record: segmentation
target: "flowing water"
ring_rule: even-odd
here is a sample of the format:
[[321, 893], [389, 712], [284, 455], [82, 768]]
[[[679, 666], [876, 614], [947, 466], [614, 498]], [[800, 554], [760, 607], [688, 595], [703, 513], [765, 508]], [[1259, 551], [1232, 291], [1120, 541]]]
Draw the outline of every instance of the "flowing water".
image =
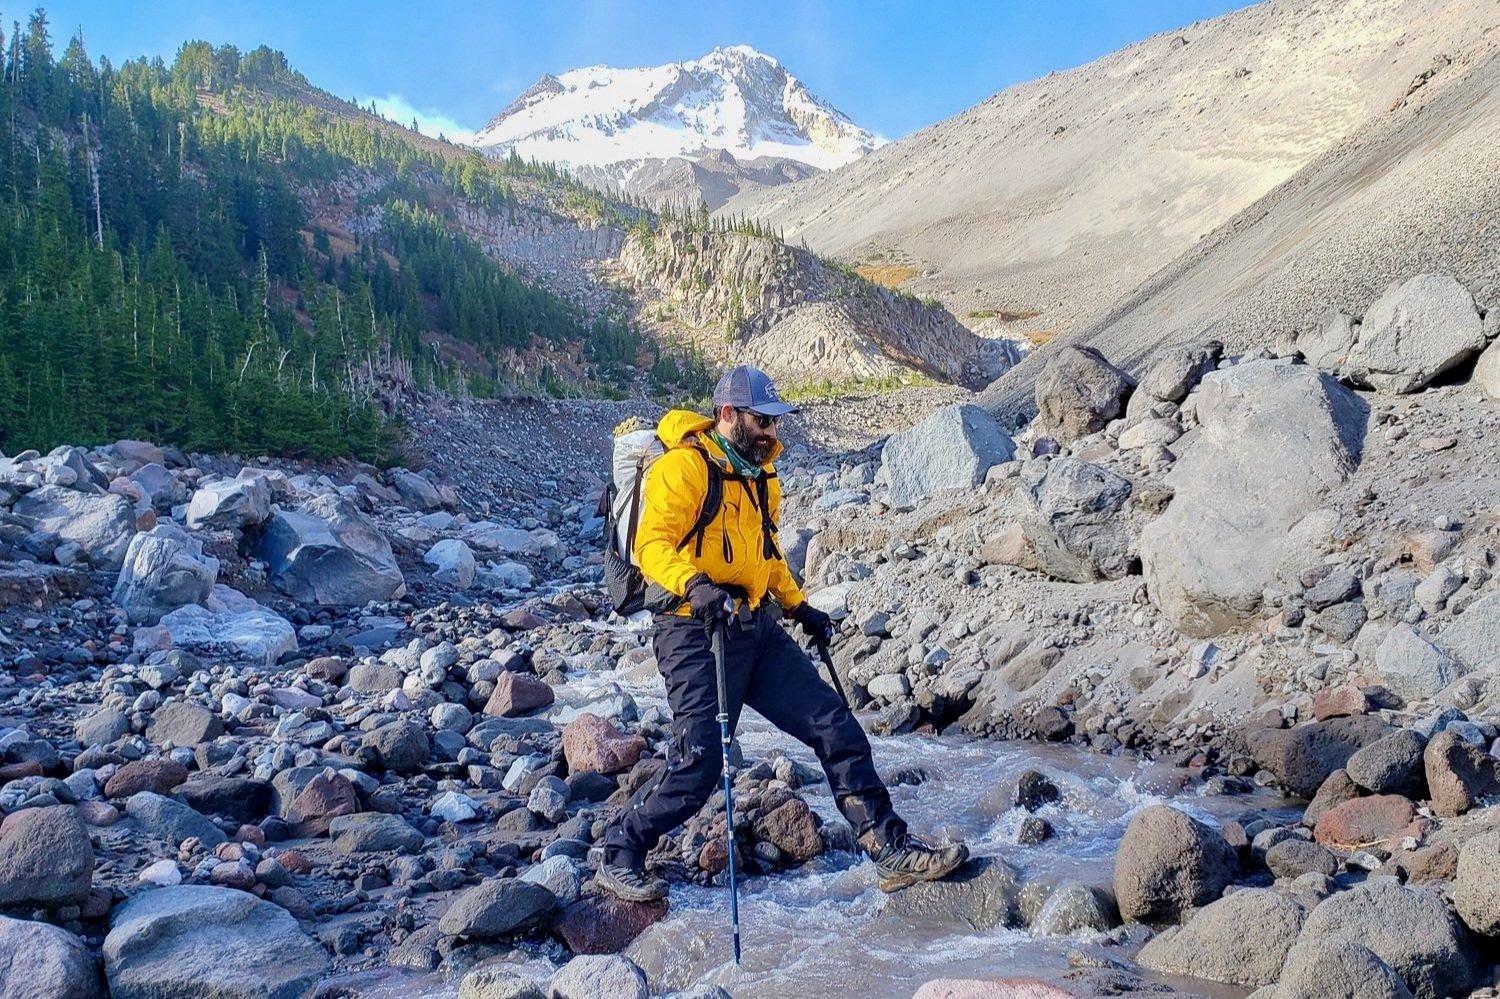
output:
[[[673, 885], [669, 916], [639, 937], [625, 953], [646, 971], [654, 994], [669, 993], [702, 984], [718, 984], [735, 997], [909, 997], [922, 982], [938, 977], [977, 978], [1024, 975], [1052, 978], [1068, 970], [1067, 953], [1096, 942], [1098, 936], [1034, 937], [1024, 930], [996, 929], [978, 933], [961, 924], [927, 922], [886, 914], [872, 866], [851, 853], [834, 853], [789, 872], [741, 880], [740, 892], [743, 962], [733, 965], [727, 888]], [[1131, 815], [1149, 804], [1166, 801], [1202, 819], [1232, 818], [1251, 808], [1278, 808], [1282, 800], [1267, 792], [1247, 797], [1215, 797], [1177, 790], [1172, 768], [1039, 744], [913, 735], [873, 740], [876, 763], [882, 773], [915, 767], [928, 775], [923, 784], [892, 787], [894, 804], [918, 835], [964, 839], [976, 855], [999, 855], [1021, 871], [1023, 881], [1074, 880], [1109, 885], [1115, 852]], [[1055, 837], [1038, 846], [1014, 846], [1016, 830], [1025, 813], [1010, 804], [1018, 776], [1032, 767], [1050, 775], [1062, 792], [1062, 800], [1039, 811], [1055, 828]], [[756, 760], [774, 748], [816, 767], [812, 753], [747, 710], [737, 733], [747, 758]], [[612, 683], [624, 688], [643, 706], [665, 703], [660, 681], [635, 683], [618, 674], [582, 674], [559, 691], [560, 702], [576, 702]], [[445, 999], [457, 996], [457, 982], [404, 976], [366, 984], [362, 991], [370, 997], [418, 996]], [[823, 818], [840, 821], [826, 784], [800, 790]], [[534, 957], [517, 961], [517, 972], [545, 980], [555, 968], [549, 961]], [[1241, 996], [1245, 990], [1216, 990], [1214, 995]]]

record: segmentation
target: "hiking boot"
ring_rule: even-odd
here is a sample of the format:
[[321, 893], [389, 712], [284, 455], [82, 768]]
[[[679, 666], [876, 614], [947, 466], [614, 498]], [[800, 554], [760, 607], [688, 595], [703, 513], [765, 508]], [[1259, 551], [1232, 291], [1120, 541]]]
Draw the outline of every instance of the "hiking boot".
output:
[[962, 843], [934, 847], [909, 834], [887, 844], [873, 857], [880, 880], [878, 885], [883, 892], [892, 893], [923, 881], [941, 880], [956, 871], [968, 858], [968, 847]]
[[600, 866], [594, 877], [595, 885], [622, 900], [632, 902], [648, 902], [665, 898], [668, 893], [668, 885], [662, 878], [634, 868], [606, 864]]

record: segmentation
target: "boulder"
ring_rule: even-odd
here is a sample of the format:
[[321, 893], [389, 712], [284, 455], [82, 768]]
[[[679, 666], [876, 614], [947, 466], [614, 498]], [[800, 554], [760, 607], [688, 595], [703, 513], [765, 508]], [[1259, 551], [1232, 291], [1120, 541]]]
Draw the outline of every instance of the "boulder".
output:
[[1409, 729], [1401, 729], [1363, 747], [1350, 756], [1345, 768], [1349, 776], [1359, 787], [1376, 794], [1393, 794], [1416, 798], [1423, 797], [1426, 785], [1423, 757], [1426, 741], [1421, 735]]
[[569, 960], [554, 976], [550, 984], [550, 999], [651, 999], [643, 971], [632, 962], [618, 955], [581, 955]]
[[404, 468], [394, 468], [387, 473], [387, 477], [404, 504], [410, 509], [420, 512], [440, 509], [444, 503], [437, 488], [425, 478]]
[[885, 913], [910, 919], [964, 926], [981, 933], [998, 928], [1020, 926], [1020, 879], [1017, 870], [997, 857], [976, 857], [969, 860], [946, 880], [935, 882], [921, 882], [887, 897], [885, 903]]
[[1403, 835], [1415, 817], [1415, 805], [1403, 796], [1386, 794], [1356, 798], [1332, 808], [1321, 817], [1314, 828], [1314, 836], [1318, 843], [1344, 850], [1353, 850], [1386, 843]]
[[1047, 897], [1031, 924], [1030, 930], [1033, 935], [1068, 935], [1085, 930], [1105, 932], [1119, 925], [1119, 916], [1112, 899], [1102, 890], [1076, 882], [1066, 882], [1057, 886]]
[[755, 824], [756, 838], [769, 842], [776, 847], [791, 864], [803, 864], [822, 852], [823, 846], [816, 818], [804, 800], [794, 798], [785, 802], [760, 818]]
[[1500, 794], [1500, 760], [1478, 748], [1453, 731], [1445, 730], [1434, 735], [1424, 750], [1423, 765], [1433, 814], [1445, 818], [1455, 817], [1471, 810], [1484, 799]]
[[1232, 880], [1238, 864], [1235, 852], [1217, 831], [1166, 805], [1151, 805], [1136, 814], [1127, 827], [1115, 861], [1114, 889], [1121, 916], [1127, 920], [1161, 922], [1178, 920], [1189, 908], [1205, 905], [1219, 897]]
[[1125, 372], [1111, 365], [1095, 348], [1067, 346], [1056, 352], [1038, 377], [1035, 389], [1039, 433], [1064, 443], [1100, 431], [1112, 420], [1123, 414], [1126, 400], [1135, 384]]
[[1272, 985], [1279, 977], [1285, 957], [1300, 933], [1306, 913], [1296, 901], [1270, 889], [1246, 888], [1229, 894], [1195, 912], [1186, 925], [1153, 938], [1141, 951], [1137, 960], [1143, 967], [1163, 973], [1185, 975], [1224, 983], [1251, 986]]
[[417, 773], [424, 767], [431, 753], [431, 746], [424, 726], [412, 719], [402, 719], [379, 727], [366, 734], [363, 741], [363, 747], [374, 751], [381, 766], [388, 770], [400, 773]]
[[611, 774], [633, 767], [647, 747], [645, 739], [638, 734], [624, 734], [608, 720], [586, 712], [567, 724], [562, 731], [562, 741], [569, 772], [574, 774], [588, 772]]
[[374, 812], [334, 816], [327, 825], [334, 847], [345, 854], [381, 852], [399, 852], [414, 853], [420, 850], [424, 841], [422, 834], [398, 815]]
[[1398, 976], [1418, 999], [1434, 999], [1455, 995], [1466, 995], [1476, 982], [1476, 971], [1466, 930], [1449, 909], [1440, 889], [1433, 886], [1405, 887], [1390, 879], [1375, 879], [1328, 897], [1307, 916], [1298, 944], [1338, 940], [1366, 946]]
[[1344, 482], [1359, 458], [1368, 407], [1331, 378], [1305, 366], [1277, 361], [1249, 361], [1206, 376], [1192, 399], [1200, 425], [1198, 439], [1185, 450], [1165, 479], [1175, 494], [1166, 511], [1145, 526], [1139, 544], [1149, 595], [1178, 630], [1195, 637], [1211, 637], [1228, 630], [1249, 627], [1260, 612], [1264, 591], [1318, 559], [1337, 516], [1322, 508], [1329, 492]]
[[[1497, 340], [1484, 350], [1475, 368], [1474, 380], [1485, 397], [1493, 401], [1500, 401], [1500, 340]], [[1491, 306], [1492, 314], [1500, 310], [1500, 306]]]
[[1126, 420], [1133, 424], [1148, 417], [1152, 407], [1161, 402], [1181, 403], [1206, 375], [1216, 369], [1223, 350], [1222, 342], [1210, 340], [1204, 342], [1161, 349], [1130, 398], [1126, 411]]
[[1404, 982], [1373, 952], [1358, 942], [1341, 938], [1300, 941], [1287, 953], [1279, 981], [1264, 999], [1410, 999], [1411, 995]]
[[1366, 310], [1357, 340], [1347, 357], [1344, 372], [1352, 381], [1385, 392], [1404, 394], [1423, 389], [1437, 376], [1466, 360], [1485, 347], [1483, 324], [1471, 294], [1453, 277], [1425, 274], [1392, 285]]
[[1279, 879], [1291, 880], [1311, 872], [1331, 877], [1336, 874], [1340, 866], [1338, 860], [1327, 848], [1294, 836], [1276, 843], [1265, 852], [1265, 862], [1270, 871]]
[[608, 893], [584, 895], [565, 909], [557, 920], [553, 929], [574, 954], [596, 954], [617, 953], [623, 950], [648, 927], [665, 918], [669, 906], [665, 899], [653, 902], [639, 903], [623, 901]]
[[1352, 753], [1391, 732], [1390, 726], [1374, 716], [1362, 715], [1305, 724], [1289, 729], [1249, 728], [1244, 735], [1253, 760], [1262, 768], [1272, 773], [1292, 795], [1310, 799], [1335, 770], [1343, 769]]
[[181, 801], [150, 791], [141, 791], [127, 799], [125, 812], [148, 833], [176, 848], [189, 838], [197, 838], [207, 847], [215, 847], [227, 841], [225, 834], [212, 822]]
[[424, 554], [424, 562], [433, 567], [433, 577], [439, 581], [460, 590], [468, 589], [474, 582], [477, 565], [472, 551], [466, 543], [458, 539], [446, 539], [435, 544]]
[[60, 928], [43, 923], [0, 916], [0, 999], [97, 999], [106, 993], [94, 956], [79, 938]]
[[[484, 962], [465, 973], [459, 984], [458, 999], [549, 999], [547, 991], [543, 986], [523, 976], [513, 961], [504, 955]], [[432, 970], [424, 966], [418, 970]]]
[[1350, 684], [1344, 684], [1334, 687], [1326, 687], [1315, 692], [1313, 700], [1313, 714], [1316, 721], [1325, 721], [1331, 718], [1364, 715], [1368, 710], [1368, 701], [1364, 691]]
[[493, 939], [528, 931], [545, 924], [557, 908], [557, 898], [543, 886], [515, 878], [491, 878], [459, 895], [440, 919], [439, 928], [444, 935], [483, 939]]
[[1015, 453], [1014, 444], [988, 412], [973, 404], [955, 404], [940, 408], [911, 429], [893, 434], [886, 441], [881, 456], [881, 473], [889, 488], [892, 505], [899, 507], [914, 506], [940, 490], [958, 488], [965, 489], [980, 485], [991, 466], [1011, 460]]
[[1450, 624], [1436, 638], [1437, 643], [1462, 672], [1480, 670], [1500, 662], [1500, 592], [1492, 592], [1474, 601]]
[[81, 904], [89, 895], [94, 867], [94, 853], [86, 828], [76, 809], [70, 805], [55, 805], [24, 810], [8, 818], [6, 833], [0, 841], [0, 906], [37, 905], [52, 907]]
[[113, 602], [125, 611], [133, 624], [154, 624], [166, 613], [180, 606], [202, 603], [208, 599], [216, 582], [219, 566], [218, 559], [204, 555], [202, 542], [189, 536], [173, 523], [159, 524], [148, 532], [135, 534], [130, 540], [112, 596]]
[[336, 494], [323, 494], [307, 501], [298, 509], [277, 511], [268, 521], [255, 553], [269, 565], [270, 574], [277, 587], [300, 603], [345, 606], [391, 599], [404, 589], [404, 579], [385, 536], [349, 502]]
[[176, 788], [175, 793], [186, 803], [201, 814], [226, 818], [241, 823], [257, 823], [269, 813], [273, 806], [273, 788], [268, 782], [245, 777], [230, 777], [200, 772]]
[[146, 738], [158, 745], [192, 746], [211, 741], [224, 734], [223, 724], [217, 715], [201, 705], [185, 701], [171, 701], [156, 708], [146, 732]]
[[1500, 936], [1500, 831], [1491, 831], [1472, 838], [1463, 845], [1459, 853], [1456, 874], [1452, 888], [1452, 898], [1459, 917], [1475, 933], [1491, 938]]
[[297, 650], [296, 632], [287, 620], [248, 597], [222, 584], [214, 586], [205, 606], [185, 605], [163, 615], [159, 623], [169, 634], [175, 646], [274, 666], [282, 655]]
[[176, 787], [187, 780], [189, 773], [186, 767], [170, 759], [162, 758], [153, 758], [131, 762], [120, 768], [104, 785], [105, 797], [119, 799], [128, 798], [140, 791], [152, 791], [162, 795], [171, 794]]
[[1018, 496], [1022, 509], [1021, 525], [1042, 571], [1058, 579], [1079, 583], [1121, 578], [1135, 569], [1134, 541], [1122, 513], [1133, 489], [1130, 481], [1102, 467], [1070, 457], [1028, 462], [1022, 467]]
[[1430, 698], [1463, 675], [1467, 670], [1429, 642], [1407, 623], [1397, 623], [1389, 632], [1376, 651], [1375, 666], [1389, 689], [1407, 701]]
[[112, 708], [103, 708], [79, 719], [74, 726], [74, 735], [85, 748], [89, 748], [106, 745], [129, 734], [131, 730], [129, 717], [122, 711]]
[[14, 503], [11, 511], [25, 526], [54, 535], [63, 541], [76, 543], [93, 569], [117, 571], [123, 563], [130, 541], [136, 530], [136, 517], [133, 505], [124, 497], [113, 494], [94, 495], [57, 485], [45, 485], [26, 494]]
[[190, 500], [185, 519], [188, 527], [195, 530], [238, 530], [263, 524], [271, 515], [272, 494], [270, 486], [264, 477], [209, 480], [201, 484]]
[[485, 714], [496, 717], [517, 717], [550, 705], [555, 702], [555, 692], [548, 684], [532, 676], [505, 670], [495, 679], [494, 688], [483, 709]]
[[246, 892], [220, 887], [182, 885], [142, 892], [115, 910], [103, 950], [111, 999], [175, 999], [186, 996], [212, 996], [216, 999], [299, 999], [329, 971], [330, 961], [324, 949], [302, 932], [293, 916], [281, 907]]
[[1294, 347], [1312, 367], [1333, 373], [1342, 371], [1358, 336], [1358, 323], [1353, 317], [1339, 310], [1330, 310], [1319, 321], [1317, 326], [1296, 336]]

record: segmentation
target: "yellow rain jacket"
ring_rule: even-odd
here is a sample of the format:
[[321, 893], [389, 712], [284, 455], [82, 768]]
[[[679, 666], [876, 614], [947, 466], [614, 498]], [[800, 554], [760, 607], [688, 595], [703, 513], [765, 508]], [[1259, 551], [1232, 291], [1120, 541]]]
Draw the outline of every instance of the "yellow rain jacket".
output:
[[[767, 558], [763, 543], [763, 522], [753, 483], [734, 477], [733, 468], [722, 450], [709, 436], [715, 421], [696, 413], [673, 409], [658, 422], [657, 433], [667, 450], [652, 463], [646, 478], [633, 554], [645, 578], [683, 601], [676, 614], [691, 614], [684, 595], [688, 582], [702, 571], [716, 584], [742, 587], [752, 608], [758, 608], [768, 594], [789, 611], [806, 600], [783, 558]], [[709, 487], [706, 459], [714, 461], [724, 474], [723, 498], [718, 512], [704, 532], [700, 553], [695, 543], [681, 544], [696, 524]], [[768, 475], [767, 490], [773, 531], [779, 520], [781, 492], [772, 461], [782, 452], [778, 441], [763, 468]]]

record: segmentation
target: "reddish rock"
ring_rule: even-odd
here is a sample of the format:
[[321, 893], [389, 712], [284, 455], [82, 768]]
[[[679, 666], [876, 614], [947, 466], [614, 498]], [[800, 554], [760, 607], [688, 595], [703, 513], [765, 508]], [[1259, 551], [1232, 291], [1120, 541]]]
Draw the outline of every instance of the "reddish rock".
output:
[[1409, 799], [1398, 795], [1372, 795], [1343, 803], [1326, 812], [1318, 821], [1314, 830], [1314, 839], [1322, 845], [1349, 850], [1380, 844], [1402, 835], [1415, 818], [1415, 806]]
[[555, 695], [550, 686], [532, 676], [507, 671], [501, 673], [484, 708], [485, 715], [497, 717], [513, 717], [525, 714], [554, 703]]
[[797, 798], [784, 803], [763, 817], [755, 826], [756, 836], [773, 844], [794, 864], [802, 864], [816, 856], [822, 851], [823, 845], [815, 818], [805, 802]]
[[1078, 992], [1036, 979], [1011, 978], [1007, 979], [974, 980], [956, 979], [937, 979], [926, 982], [913, 994], [913, 999], [1075, 999]]
[[312, 837], [325, 835], [333, 818], [354, 813], [358, 810], [357, 793], [348, 779], [330, 769], [314, 777], [295, 799], [286, 817], [294, 826], [297, 837]]
[[275, 858], [284, 869], [294, 874], [309, 874], [314, 868], [314, 863], [300, 851], [294, 850], [285, 850], [275, 854]]
[[[722, 825], [712, 833], [700, 849], [696, 859], [698, 867], [710, 875], [715, 875], [726, 869], [728, 861], [727, 842]], [[737, 857], [740, 856], [737, 848]]]
[[1459, 850], [1449, 842], [1394, 854], [1384, 866], [1402, 877], [1408, 883], [1452, 881], [1457, 873]]
[[531, 630], [545, 626], [547, 622], [537, 615], [524, 609], [517, 609], [509, 612], [502, 617], [502, 626], [509, 630], [516, 631], [524, 631]]
[[106, 802], [97, 800], [84, 800], [77, 805], [78, 814], [86, 824], [99, 827], [112, 825], [120, 819], [119, 810]]
[[1360, 715], [1364, 715], [1368, 709], [1367, 699], [1363, 691], [1351, 685], [1347, 684], [1321, 690], [1314, 695], [1312, 709], [1316, 721], [1324, 721], [1330, 718]]
[[42, 777], [44, 773], [43, 767], [37, 761], [25, 761], [11, 764], [0, 765], [0, 783], [5, 783], [14, 780], [30, 777]]
[[637, 903], [622, 901], [609, 894], [584, 896], [564, 909], [554, 925], [555, 932], [574, 954], [608, 954], [620, 952], [644, 930], [664, 918], [668, 910], [666, 899], [645, 903]]
[[233, 888], [243, 891], [249, 891], [255, 884], [255, 873], [247, 864], [240, 862], [221, 863], [210, 872], [210, 883], [217, 885]]
[[564, 751], [570, 773], [591, 772], [612, 774], [633, 767], [647, 747], [645, 739], [636, 734], [622, 734], [609, 720], [590, 713], [584, 713], [564, 727], [562, 735]]
[[1433, 814], [1446, 818], [1455, 817], [1471, 810], [1482, 798], [1500, 794], [1500, 761], [1451, 731], [1443, 731], [1432, 738], [1424, 750], [1423, 759]]
[[105, 784], [104, 794], [111, 799], [124, 799], [143, 790], [166, 795], [189, 778], [189, 772], [184, 766], [169, 759], [157, 758], [131, 762], [120, 768]]
[[244, 843], [250, 843], [260, 848], [264, 847], [266, 842], [264, 831], [257, 825], [247, 823], [239, 826], [235, 834], [235, 840]]

